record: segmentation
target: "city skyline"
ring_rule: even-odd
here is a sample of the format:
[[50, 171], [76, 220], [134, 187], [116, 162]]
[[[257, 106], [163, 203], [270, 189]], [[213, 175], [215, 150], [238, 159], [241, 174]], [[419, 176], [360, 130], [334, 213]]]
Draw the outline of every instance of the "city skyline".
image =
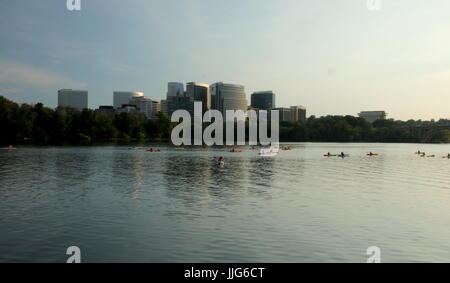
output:
[[[383, 1], [381, 11], [368, 11], [365, 1], [352, 0], [341, 3], [294, 1], [286, 0], [273, 2], [249, 1], [135, 1], [131, 3], [82, 1], [82, 11], [68, 12], [64, 1], [51, 0], [35, 2], [18, 0], [0, 2], [0, 37], [2, 41], [0, 60], [0, 95], [21, 103], [41, 103], [56, 107], [55, 90], [66, 88], [89, 89], [89, 108], [96, 108], [101, 105], [112, 105], [111, 93], [115, 90], [140, 90], [157, 101], [166, 97], [166, 81], [232, 82], [246, 86], [247, 101], [253, 92], [270, 89], [277, 93], [277, 105], [306, 105], [310, 115], [356, 115], [360, 111], [384, 109], [393, 118], [403, 120], [449, 118], [446, 106], [449, 101], [450, 61], [450, 39], [449, 20], [450, 5], [448, 1], [438, 0], [432, 5], [416, 0]], [[217, 11], [213, 17], [210, 11]]]

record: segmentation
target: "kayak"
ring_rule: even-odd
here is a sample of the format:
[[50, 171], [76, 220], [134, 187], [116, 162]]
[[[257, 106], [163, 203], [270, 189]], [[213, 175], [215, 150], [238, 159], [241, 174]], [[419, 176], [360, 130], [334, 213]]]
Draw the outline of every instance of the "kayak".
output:
[[379, 156], [379, 154], [378, 154], [368, 154], [366, 155], [371, 157], [374, 156], [372, 157]]
[[160, 152], [160, 150], [147, 150], [147, 152]]
[[272, 146], [270, 147], [264, 148], [260, 150], [259, 155], [259, 156], [266, 157], [272, 157], [278, 155], [279, 151], [279, 148], [274, 146]]
[[339, 155], [335, 154], [330, 154], [332, 155], [325, 154], [324, 157], [336, 157]]
[[232, 150], [229, 152], [234, 153], [242, 153], [242, 150]]
[[346, 158], [351, 156], [349, 155], [338, 155], [338, 157], [342, 158]]

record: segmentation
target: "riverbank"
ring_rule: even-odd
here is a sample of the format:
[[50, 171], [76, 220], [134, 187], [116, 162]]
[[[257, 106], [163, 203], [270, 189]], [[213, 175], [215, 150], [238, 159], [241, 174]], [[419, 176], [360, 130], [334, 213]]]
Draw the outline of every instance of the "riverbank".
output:
[[[0, 129], [2, 129], [2, 135], [0, 143], [9, 144], [16, 144], [29, 143], [39, 145], [73, 144], [110, 141], [169, 141], [173, 130], [177, 123], [173, 123], [170, 118], [160, 112], [155, 120], [150, 120], [142, 113], [123, 113], [112, 115], [108, 115], [102, 112], [87, 109], [80, 111], [69, 108], [63, 108], [51, 109], [40, 103], [35, 105], [17, 104], [0, 96]], [[279, 141], [284, 142], [341, 142], [345, 143], [354, 142], [413, 143], [450, 143], [450, 120], [428, 121], [412, 121], [380, 120], [370, 123], [362, 118], [348, 115], [346, 116], [329, 116], [319, 117], [311, 116], [305, 121], [289, 122], [285, 121], [279, 122]], [[245, 136], [249, 136], [249, 125], [247, 121]], [[209, 123], [204, 123], [203, 127], [208, 127]], [[268, 132], [272, 132], [269, 127]]]

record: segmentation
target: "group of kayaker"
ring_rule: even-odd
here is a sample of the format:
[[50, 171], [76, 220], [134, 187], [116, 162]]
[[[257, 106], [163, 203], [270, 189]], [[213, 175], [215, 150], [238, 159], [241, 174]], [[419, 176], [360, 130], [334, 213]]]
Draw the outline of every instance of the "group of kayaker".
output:
[[[347, 154], [343, 152], [342, 152], [339, 154], [332, 154], [329, 152], [323, 156], [328, 157], [339, 157], [343, 158], [351, 156]], [[372, 157], [376, 156], [380, 156], [378, 155], [380, 154], [371, 152], [366, 155]]]
[[[339, 154], [332, 154], [329, 152], [323, 156], [328, 157], [340, 157], [344, 158], [345, 157], [349, 157], [349, 155], [348, 155], [343, 152], [342, 152]], [[437, 156], [433, 155], [427, 155], [426, 153], [419, 150], [416, 154], [422, 157], [426, 157], [433, 158]], [[379, 154], [377, 153], [370, 152], [366, 155], [372, 157], [379, 156]], [[443, 158], [447, 158], [450, 159], [450, 152], [448, 155], [443, 157]]]
[[[414, 154], [416, 154], [420, 156], [420, 157], [424, 157], [433, 158], [437, 156], [435, 155], [427, 155], [426, 153], [419, 150], [419, 151]], [[447, 156], [443, 156], [443, 158], [447, 158], [450, 159], [450, 153], [448, 153]]]
[[349, 157], [349, 155], [343, 152], [342, 152], [339, 154], [331, 154], [329, 151], [328, 153], [323, 156], [326, 157], [340, 157], [342, 158]]

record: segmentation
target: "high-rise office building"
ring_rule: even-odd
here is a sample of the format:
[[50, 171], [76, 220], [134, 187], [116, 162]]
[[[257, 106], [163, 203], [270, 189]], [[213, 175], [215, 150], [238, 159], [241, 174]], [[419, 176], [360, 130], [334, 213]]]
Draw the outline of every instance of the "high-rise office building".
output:
[[152, 109], [151, 118], [152, 120], [156, 120], [157, 119], [157, 115], [160, 111], [161, 113], [161, 103], [158, 101], [153, 100], [152, 103]]
[[184, 84], [179, 82], [170, 82], [169, 81], [168, 86], [167, 98], [172, 97], [183, 96], [185, 91], [184, 90]]
[[133, 97], [138, 96], [144, 96], [144, 93], [140, 92], [120, 91], [114, 91], [113, 94], [113, 104], [115, 109], [123, 108], [122, 107], [123, 105], [127, 105]]
[[291, 106], [292, 115], [292, 119], [294, 122], [299, 121], [306, 122], [306, 108], [303, 106]]
[[77, 109], [81, 111], [81, 110], [89, 108], [88, 107], [88, 91], [77, 90], [67, 89], [63, 89], [58, 91], [58, 107], [69, 107]]
[[240, 85], [232, 84], [227, 84], [221, 82], [211, 85], [211, 92], [212, 108], [218, 110], [225, 116], [227, 110], [241, 110], [245, 112], [247, 111], [248, 105], [244, 86]]
[[168, 101], [169, 100], [161, 100], [160, 105], [160, 110], [164, 115], [169, 116]]
[[184, 90], [184, 84], [176, 82], [168, 82], [167, 101], [167, 112], [169, 117], [177, 110], [184, 110], [188, 111], [192, 116], [194, 107], [194, 100], [187, 96], [187, 94]]
[[275, 94], [271, 91], [262, 91], [260, 92], [256, 92], [251, 95], [251, 107], [262, 110], [269, 110], [275, 108]]
[[300, 121], [305, 122], [306, 120], [306, 108], [303, 106], [292, 106], [289, 108], [282, 108], [284, 107], [272, 109], [274, 110], [278, 110], [279, 112], [279, 121], [293, 122], [297, 122]]
[[170, 97], [167, 98], [167, 104], [168, 114], [169, 118], [175, 111], [180, 110], [184, 110], [188, 111], [191, 115], [192, 116], [194, 112], [194, 103], [192, 99], [188, 97], [184, 93], [183, 95]]
[[202, 102], [202, 114], [203, 114], [210, 109], [211, 109], [211, 96], [210, 92], [209, 85], [202, 83], [191, 82], [187, 84], [186, 91], [186, 96], [192, 101], [197, 102]]
[[291, 122], [293, 121], [292, 114], [292, 110], [291, 108], [279, 107], [272, 110], [277, 110], [279, 113], [279, 121]]

